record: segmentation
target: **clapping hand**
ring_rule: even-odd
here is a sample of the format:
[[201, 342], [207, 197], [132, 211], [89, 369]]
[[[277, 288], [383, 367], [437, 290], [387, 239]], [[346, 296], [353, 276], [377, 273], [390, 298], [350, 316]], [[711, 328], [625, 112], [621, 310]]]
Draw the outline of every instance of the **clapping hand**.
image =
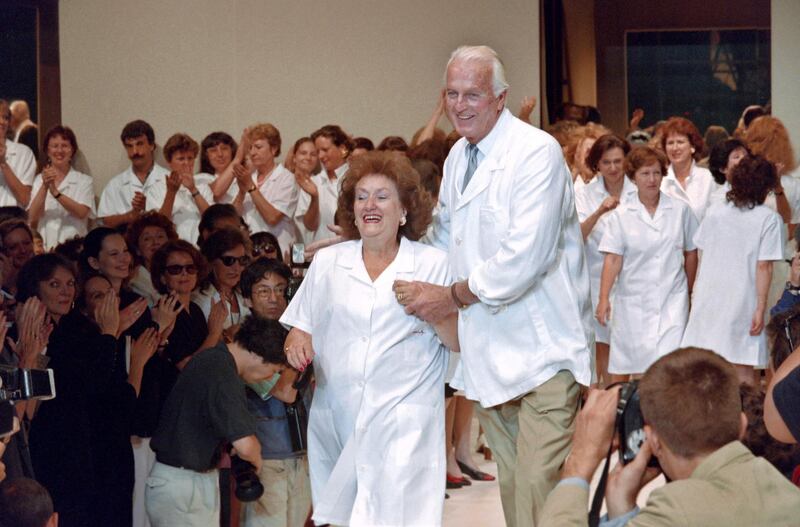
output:
[[130, 356], [131, 364], [131, 370], [139, 367], [143, 367], [147, 362], [155, 353], [159, 344], [159, 335], [155, 328], [148, 328], [132, 343]]
[[644, 110], [640, 108], [636, 108], [633, 112], [629, 125], [630, 130], [638, 129], [640, 123], [644, 117]]
[[117, 336], [119, 336], [132, 326], [143, 314], [147, 306], [147, 302], [144, 298], [140, 298], [119, 311], [120, 319], [118, 332]]
[[306, 174], [302, 174], [296, 173], [295, 177], [297, 185], [304, 191], [312, 197], [318, 196], [318, 190], [316, 185], [311, 179], [310, 175]]
[[36, 366], [37, 358], [43, 353], [53, 329], [53, 325], [49, 320], [44, 304], [37, 297], [31, 297], [21, 307], [17, 318], [18, 330], [18, 341], [10, 345], [13, 351], [19, 356], [20, 366], [24, 368], [31, 368]]
[[208, 327], [209, 335], [214, 335], [218, 339], [222, 337], [225, 322], [228, 316], [228, 310], [225, 301], [221, 299], [216, 302], [212, 298], [211, 307], [208, 319]]
[[312, 361], [315, 354], [313, 350], [311, 335], [297, 328], [293, 328], [287, 337], [285, 344], [285, 350], [288, 363], [294, 368], [302, 372]]
[[142, 213], [145, 209], [146, 205], [146, 199], [143, 193], [139, 191], [135, 192], [133, 197], [131, 203], [132, 210], [138, 213]]
[[166, 178], [166, 187], [168, 192], [176, 193], [180, 189], [181, 183], [181, 174], [176, 171], [172, 171]]
[[95, 307], [94, 316], [95, 321], [100, 328], [102, 334], [110, 335], [116, 338], [120, 331], [120, 321], [121, 319], [119, 307], [119, 298], [112, 288], [105, 296], [99, 304]]
[[166, 329], [171, 328], [174, 324], [178, 314], [182, 308], [177, 295], [173, 294], [160, 296], [156, 305], [152, 310], [152, 319], [158, 324], [160, 332], [164, 332]]

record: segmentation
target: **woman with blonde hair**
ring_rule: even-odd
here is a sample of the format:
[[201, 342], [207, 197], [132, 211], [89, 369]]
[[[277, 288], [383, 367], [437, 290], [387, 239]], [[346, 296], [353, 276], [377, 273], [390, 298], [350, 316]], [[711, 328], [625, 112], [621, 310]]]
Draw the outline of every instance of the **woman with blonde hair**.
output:
[[588, 165], [586, 161], [589, 152], [597, 139], [604, 135], [611, 133], [609, 129], [594, 123], [590, 123], [586, 125], [576, 128], [568, 133], [565, 151], [565, 157], [568, 163], [572, 173], [574, 183], [576, 187], [582, 187], [589, 183], [594, 177], [594, 172]]

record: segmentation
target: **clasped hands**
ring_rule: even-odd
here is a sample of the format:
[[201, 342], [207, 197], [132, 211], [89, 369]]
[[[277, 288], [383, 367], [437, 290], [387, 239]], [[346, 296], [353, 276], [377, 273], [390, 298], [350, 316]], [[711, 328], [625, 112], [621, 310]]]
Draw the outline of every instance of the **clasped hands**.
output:
[[431, 324], [435, 324], [458, 311], [449, 286], [441, 286], [424, 282], [396, 280], [393, 285], [393, 290], [398, 303], [404, 306], [406, 314], [415, 316]]

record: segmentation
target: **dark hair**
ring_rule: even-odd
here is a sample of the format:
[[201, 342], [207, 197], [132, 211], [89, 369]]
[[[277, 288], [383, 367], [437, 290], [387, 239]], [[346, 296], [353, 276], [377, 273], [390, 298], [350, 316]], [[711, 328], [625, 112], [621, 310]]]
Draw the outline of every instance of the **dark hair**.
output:
[[668, 164], [668, 160], [665, 154], [661, 151], [648, 146], [637, 146], [630, 151], [626, 157], [624, 163], [623, 168], [629, 179], [634, 180], [636, 171], [655, 162], [659, 164], [661, 170], [662, 176], [666, 175]]
[[787, 309], [776, 314], [771, 317], [765, 329], [770, 352], [771, 364], [773, 370], [777, 370], [781, 365], [800, 344], [800, 302]]
[[759, 156], [751, 156], [743, 159], [732, 169], [730, 177], [731, 190], [726, 195], [727, 200], [733, 203], [736, 207], [751, 209], [763, 203], [770, 191], [774, 189], [778, 181], [777, 172], [773, 164]]
[[727, 166], [729, 157], [736, 149], [741, 148], [745, 149], [750, 156], [750, 152], [743, 140], [735, 138], [729, 138], [713, 146], [709, 154], [709, 169], [716, 183], [721, 185], [726, 182], [726, 176], [723, 171]]
[[167, 162], [171, 162], [173, 156], [178, 152], [186, 151], [190, 152], [196, 157], [199, 151], [199, 146], [195, 140], [188, 135], [183, 133], [175, 133], [168, 139], [163, 148], [163, 154]]
[[748, 424], [745, 435], [742, 439], [742, 443], [756, 456], [764, 458], [788, 478], [799, 462], [798, 457], [800, 450], [797, 444], [784, 444], [776, 440], [769, 435], [764, 422], [764, 392], [759, 388], [741, 383], [740, 388], [743, 410], [747, 418]]
[[200, 150], [200, 172], [207, 173], [213, 175], [214, 173], [214, 169], [211, 165], [208, 159], [208, 150], [220, 144], [227, 144], [231, 149], [232, 159], [236, 152], [238, 147], [236, 142], [233, 137], [224, 132], [218, 131], [209, 134], [202, 140]]
[[[209, 264], [220, 257], [225, 253], [239, 246], [243, 246], [246, 254], [250, 255], [250, 240], [239, 230], [227, 228], [216, 231], [210, 235], [201, 247], [201, 251], [206, 260]], [[206, 278], [201, 284], [201, 290], [206, 290], [214, 279], [213, 272], [210, 272]]]
[[138, 248], [139, 239], [144, 231], [148, 227], [154, 227], [161, 228], [170, 242], [179, 238], [173, 222], [163, 214], [154, 210], [148, 211], [139, 216], [135, 221], [129, 224], [124, 234], [128, 248], [134, 258], [135, 264], [140, 265], [144, 263]]
[[54, 511], [52, 499], [44, 486], [32, 479], [23, 477], [8, 480], [0, 484], [0, 526], [7, 527], [43, 527], [53, 515]]
[[592, 106], [585, 106], [586, 123], [591, 122], [597, 124], [602, 124], [602, 120], [601, 115], [599, 111], [596, 107]]
[[183, 240], [174, 240], [166, 243], [155, 252], [152, 258], [150, 271], [152, 284], [159, 293], [164, 294], [170, 293], [167, 287], [163, 282], [162, 277], [166, 270], [168, 260], [170, 255], [174, 253], [184, 253], [190, 256], [197, 269], [195, 289], [206, 280], [208, 272], [208, 266], [204, 257], [191, 243]]
[[150, 145], [155, 144], [155, 138], [154, 131], [150, 124], [142, 120], [135, 120], [126, 124], [122, 130], [120, 138], [123, 143], [127, 140], [133, 139], [145, 135]]
[[613, 134], [606, 134], [597, 139], [587, 154], [586, 163], [589, 168], [594, 172], [598, 172], [598, 166], [599, 162], [605, 153], [615, 148], [620, 148], [623, 152], [623, 157], [629, 153], [631, 148], [627, 141]]
[[422, 186], [434, 198], [438, 196], [441, 183], [441, 173], [438, 166], [433, 162], [427, 159], [411, 159], [411, 163], [414, 169], [419, 173]]
[[108, 227], [96, 227], [87, 234], [83, 241], [83, 248], [80, 255], [79, 264], [79, 270], [82, 275], [89, 275], [97, 273], [97, 270], [92, 267], [89, 262], [90, 258], [98, 258], [101, 251], [104, 240], [108, 237], [114, 235], [124, 236], [116, 230]]
[[275, 246], [278, 255], [278, 259], [283, 259], [283, 254], [282, 249], [276, 236], [270, 232], [266, 231], [260, 231], [250, 236], [250, 240], [252, 245], [252, 249], [254, 252], [259, 245], [271, 244]]
[[398, 228], [398, 239], [403, 236], [416, 241], [425, 233], [432, 218], [433, 201], [429, 193], [421, 186], [419, 174], [414, 170], [409, 159], [401, 153], [373, 151], [352, 159], [349, 170], [343, 180], [336, 215], [343, 232], [343, 236], [348, 239], [360, 239], [360, 234], [355, 223], [354, 203], [356, 185], [364, 177], [377, 174], [382, 175], [393, 181], [397, 188], [401, 204], [407, 210], [406, 223]]
[[83, 247], [83, 243], [84, 237], [77, 235], [72, 238], [64, 241], [59, 244], [54, 248], [53, 252], [61, 255], [73, 263], [78, 264]]
[[10, 219], [20, 219], [26, 222], [28, 221], [28, 215], [27, 210], [21, 207], [17, 206], [2, 206], [0, 209], [0, 223]]
[[284, 348], [284, 344], [288, 331], [277, 321], [250, 315], [245, 317], [233, 340], [245, 349], [258, 355], [264, 363], [280, 365], [287, 365], [287, 360]]
[[353, 149], [361, 148], [367, 151], [371, 151], [375, 150], [374, 144], [369, 138], [365, 137], [357, 137], [352, 140], [353, 145]]
[[709, 125], [706, 130], [703, 137], [704, 143], [704, 149], [703, 156], [708, 156], [714, 147], [728, 139], [730, 135], [724, 127], [719, 125]]
[[242, 273], [239, 284], [240, 291], [244, 297], [250, 299], [252, 296], [252, 289], [255, 284], [269, 274], [275, 274], [285, 279], [288, 283], [291, 277], [291, 272], [288, 266], [284, 263], [278, 260], [264, 257], [259, 257], [249, 264]]
[[679, 135], [683, 135], [687, 137], [691, 146], [695, 150], [692, 156], [695, 160], [699, 159], [702, 155], [704, 144], [703, 139], [694, 123], [686, 118], [680, 117], [670, 117], [660, 130], [661, 138], [661, 149], [666, 152], [666, 144], [670, 135], [674, 134]]
[[346, 133], [337, 125], [328, 124], [324, 126], [312, 133], [311, 138], [315, 141], [320, 136], [328, 138], [335, 146], [339, 147], [344, 146], [349, 154], [353, 149], [353, 145], [352, 141]]
[[439, 172], [440, 176], [443, 172], [443, 166], [449, 152], [445, 139], [436, 137], [428, 139], [410, 147], [406, 153], [409, 158], [413, 160], [418, 159], [422, 159], [430, 161], [435, 164]]
[[60, 136], [70, 143], [73, 151], [72, 156], [73, 160], [78, 151], [78, 145], [75, 133], [68, 127], [59, 124], [50, 128], [45, 135], [42, 142], [42, 150], [40, 158], [40, 163], [39, 170], [42, 170], [47, 164], [49, 160], [47, 153], [47, 148], [50, 140], [56, 136]]
[[23, 265], [19, 272], [17, 279], [17, 289], [16, 300], [20, 305], [32, 297], [38, 297], [40, 283], [51, 279], [58, 268], [62, 268], [68, 271], [75, 277], [76, 273], [73, 264], [61, 255], [54, 253], [47, 253], [34, 256]]
[[753, 106], [746, 108], [742, 115], [742, 122], [745, 128], [749, 127], [753, 120], [757, 118], [765, 115], [769, 115], [767, 111], [763, 107], [759, 106]]
[[741, 399], [739, 392], [739, 381], [733, 366], [723, 358], [711, 351], [697, 348], [684, 348], [665, 355], [650, 366], [644, 374], [639, 385], [641, 409], [645, 422], [651, 426], [670, 450], [681, 457], [688, 458], [710, 453], [727, 444], [738, 439], [740, 428]]
[[242, 227], [247, 228], [246, 224], [234, 206], [231, 204], [216, 203], [211, 205], [202, 213], [200, 222], [198, 226], [198, 241], [197, 245], [202, 248], [204, 243], [203, 232], [206, 231], [210, 232], [214, 230], [214, 226], [217, 221], [223, 219], [236, 219]]
[[409, 148], [407, 143], [402, 137], [398, 136], [386, 136], [380, 143], [377, 148], [377, 150], [382, 151], [393, 151], [406, 152]]
[[12, 218], [4, 221], [0, 222], [0, 248], [3, 248], [5, 237], [15, 230], [22, 229], [28, 233], [32, 241], [33, 237], [32, 230], [25, 220], [16, 218]]

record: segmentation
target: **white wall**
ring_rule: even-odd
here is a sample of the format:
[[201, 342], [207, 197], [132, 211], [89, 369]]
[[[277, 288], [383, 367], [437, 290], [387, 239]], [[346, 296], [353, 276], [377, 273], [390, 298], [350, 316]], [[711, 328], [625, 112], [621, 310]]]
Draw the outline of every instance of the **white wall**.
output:
[[800, 33], [798, 29], [800, 25], [800, 3], [796, 0], [772, 0], [771, 7], [771, 23], [772, 113], [781, 119], [788, 129], [796, 155], [800, 155], [800, 100], [798, 96], [798, 88], [800, 84], [800, 68], [797, 63], [800, 50]]
[[199, 141], [209, 132], [220, 129], [239, 137], [242, 128], [257, 121], [270, 121], [281, 130], [285, 152], [296, 139], [327, 123], [338, 123], [351, 134], [368, 136], [377, 144], [385, 135], [398, 134], [408, 138], [425, 123], [433, 110], [449, 53], [460, 44], [488, 44], [496, 49], [506, 64], [510, 106], [515, 112], [524, 94], [539, 95], [539, 0], [511, 0], [501, 3], [472, 0], [406, 0], [402, 2], [347, 0], [328, 2], [261, 0], [70, 0], [60, 2], [60, 30], [62, 109], [63, 122], [74, 129], [100, 192], [106, 181], [128, 165], [118, 135], [126, 122], [142, 117], [155, 127], [157, 143], [161, 144], [174, 132], [185, 131]]

